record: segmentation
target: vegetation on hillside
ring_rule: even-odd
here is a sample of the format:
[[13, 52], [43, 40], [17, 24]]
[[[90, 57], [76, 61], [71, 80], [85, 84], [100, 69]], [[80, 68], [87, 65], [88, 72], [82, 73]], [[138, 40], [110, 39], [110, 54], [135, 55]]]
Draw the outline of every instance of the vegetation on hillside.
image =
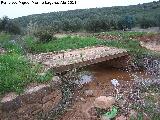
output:
[[121, 30], [130, 29], [135, 26], [139, 26], [143, 28], [146, 28], [154, 26], [160, 26], [160, 12], [159, 14], [160, 8], [160, 1], [156, 2], [146, 3], [142, 4], [127, 6], [123, 6], [109, 7], [99, 8], [83, 9], [66, 11], [58, 12], [45, 13], [41, 14], [25, 16], [17, 18], [16, 18], [12, 21], [14, 21], [18, 22], [23, 28], [27, 28], [26, 30], [32, 26], [36, 27], [36, 25], [38, 29], [42, 29], [41, 28], [49, 30], [53, 32], [60, 32], [67, 31], [72, 32], [81, 31], [98, 32], [102, 31], [119, 29]]
[[13, 21], [6, 16], [1, 19], [0, 20], [0, 32], [3, 32], [1, 31], [14, 34], [20, 34], [21, 32], [20, 26], [16, 23], [18, 22]]

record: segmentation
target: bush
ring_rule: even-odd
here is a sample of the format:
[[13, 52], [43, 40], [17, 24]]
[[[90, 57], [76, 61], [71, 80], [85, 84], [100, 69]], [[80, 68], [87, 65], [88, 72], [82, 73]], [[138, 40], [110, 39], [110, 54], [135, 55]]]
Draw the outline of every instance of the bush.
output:
[[39, 31], [33, 35], [36, 35], [34, 36], [38, 38], [39, 42], [44, 43], [50, 42], [50, 41], [54, 39], [55, 41], [56, 37], [53, 37], [52, 33], [51, 33], [47, 31]]

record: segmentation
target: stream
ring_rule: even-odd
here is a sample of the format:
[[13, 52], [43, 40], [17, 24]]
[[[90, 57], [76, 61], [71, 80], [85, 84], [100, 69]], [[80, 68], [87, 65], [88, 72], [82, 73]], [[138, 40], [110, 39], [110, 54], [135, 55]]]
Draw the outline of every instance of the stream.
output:
[[[114, 91], [115, 93], [113, 86], [111, 82], [111, 80], [115, 79], [118, 80], [119, 84], [123, 84], [124, 89], [127, 90], [127, 89], [135, 80], [140, 79], [146, 80], [152, 77], [151, 76], [151, 75], [147, 73], [148, 72], [142, 70], [136, 71], [130, 71], [113, 68], [106, 66], [105, 63], [98, 63], [100, 64], [92, 65], [86, 68], [81, 72], [79, 74], [79, 79], [74, 81], [77, 86], [76, 90], [74, 94], [74, 99], [75, 101], [72, 107], [68, 109], [67, 108], [67, 112], [65, 112], [63, 116], [60, 120], [90, 120], [89, 117], [95, 115], [91, 115], [90, 110], [93, 106], [94, 101], [96, 97], [103, 96], [114, 96]], [[97, 118], [94, 119], [97, 120]]]
[[[133, 70], [124, 70], [111, 67], [107, 66], [105, 62], [100, 63], [87, 67], [75, 72], [75, 71], [65, 73], [60, 75], [62, 80], [62, 92], [64, 97], [58, 107], [50, 113], [47, 119], [52, 118], [50, 119], [65, 120], [101, 120], [97, 116], [94, 106], [94, 102], [96, 97], [103, 96], [111, 96], [115, 97], [118, 103], [117, 104], [119, 107], [122, 97], [122, 105], [120, 108], [119, 114], [127, 117], [128, 113], [131, 109], [131, 105], [137, 105], [142, 108], [146, 108], [154, 106], [154, 114], [152, 110], [149, 113], [150, 118], [155, 116], [155, 120], [159, 119], [160, 113], [160, 99], [159, 95], [160, 91], [160, 63], [158, 59], [152, 59], [144, 58], [142, 62], [145, 69]], [[149, 102], [144, 102], [143, 97], [141, 100], [141, 95], [148, 96], [156, 97], [157, 101], [154, 105]], [[119, 91], [118, 95], [113, 82], [113, 80], [118, 82], [119, 86]], [[155, 91], [149, 90], [151, 85], [154, 90]], [[151, 91], [149, 94], [147, 90]], [[125, 103], [123, 103], [124, 101], [125, 99]]]

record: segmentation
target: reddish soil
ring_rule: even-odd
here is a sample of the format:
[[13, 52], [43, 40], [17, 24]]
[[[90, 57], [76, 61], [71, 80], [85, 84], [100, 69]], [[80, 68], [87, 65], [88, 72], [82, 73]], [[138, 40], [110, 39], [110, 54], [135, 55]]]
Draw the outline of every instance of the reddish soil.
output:
[[[141, 46], [146, 48], [147, 49], [154, 51], [160, 52], [160, 33], [156, 33], [158, 34], [146, 35], [145, 35], [137, 37], [132, 37], [129, 39], [136, 39], [140, 41]], [[120, 36], [108, 35], [104, 34], [101, 34], [94, 36], [99, 39], [108, 40], [119, 40], [123, 38]]]
[[152, 35], [146, 35], [139, 37], [137, 37], [138, 40], [144, 42], [158, 41], [160, 42], [160, 34], [154, 34]]
[[138, 39], [140, 42], [141, 46], [147, 48], [147, 49], [155, 51], [160, 52], [160, 34], [156, 34], [152, 35], [146, 35], [139, 37], [135, 38]]
[[[115, 91], [112, 86], [108, 83], [108, 86], [106, 83], [104, 86], [101, 84], [98, 86], [94, 84], [96, 83], [91, 83], [83, 88], [83, 90], [77, 91], [77, 93], [75, 95], [75, 102], [72, 107], [65, 112], [60, 120], [102, 120], [96, 115], [98, 115], [94, 107], [94, 101], [96, 97], [101, 96], [114, 96], [114, 93]], [[89, 88], [92, 86], [93, 87], [94, 85], [95, 89], [92, 91], [94, 92], [94, 96], [88, 96], [84, 95], [82, 91], [86, 89], [86, 87]], [[121, 90], [122, 91], [128, 92], [129, 91], [129, 87], [132, 82], [133, 81], [130, 81], [126, 84], [125, 82], [127, 81], [120, 81], [121, 84], [123, 84], [123, 86]], [[126, 112], [121, 109], [121, 113], [118, 113], [117, 117], [123, 114], [124, 112], [127, 113], [128, 112], [126, 110]], [[129, 116], [126, 113], [126, 118]], [[129, 118], [127, 119], [128, 120], [129, 120]], [[117, 102], [116, 104], [118, 104]]]

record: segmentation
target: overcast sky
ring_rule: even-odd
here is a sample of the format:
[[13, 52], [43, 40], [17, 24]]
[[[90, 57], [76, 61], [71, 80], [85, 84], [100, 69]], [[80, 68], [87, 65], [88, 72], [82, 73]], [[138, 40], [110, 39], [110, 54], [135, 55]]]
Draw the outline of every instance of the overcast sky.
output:
[[[33, 14], [48, 13], [48, 12], [61, 11], [71, 10], [78, 9], [102, 7], [120, 6], [135, 5], [141, 3], [145, 3], [154, 1], [158, 1], [159, 0], [73, 0], [74, 3], [76, 2], [76, 4], [69, 4], [68, 3], [68, 0], [64, 0], [67, 4], [56, 4], [53, 2], [59, 2], [63, 0], [27, 0], [0, 0], [0, 18], [6, 15], [7, 16], [10, 18], [14, 18], [18, 17], [25, 16]], [[51, 5], [41, 4], [45, 1], [54, 3]], [[20, 2], [28, 2], [29, 4], [22, 5]], [[12, 2], [17, 2], [17, 4], [12, 4]], [[33, 4], [36, 2], [38, 2], [38, 4]], [[5, 4], [1, 2], [6, 2], [6, 4]]]

